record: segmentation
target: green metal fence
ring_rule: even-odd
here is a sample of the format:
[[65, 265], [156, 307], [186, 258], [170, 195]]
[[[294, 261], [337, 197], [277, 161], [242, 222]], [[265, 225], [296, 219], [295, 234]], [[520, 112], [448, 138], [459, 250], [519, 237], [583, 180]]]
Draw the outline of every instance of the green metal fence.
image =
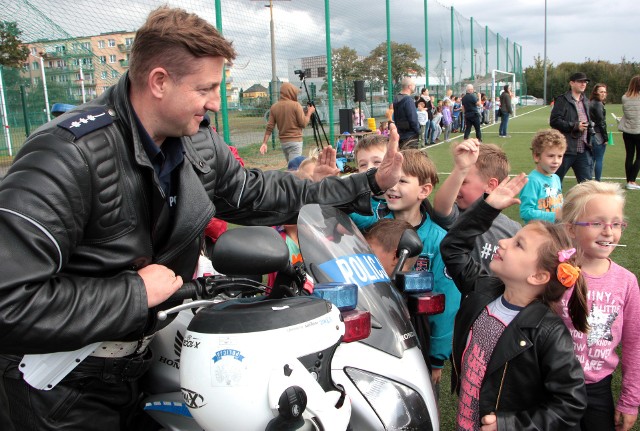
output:
[[[398, 62], [390, 48], [382, 60], [389, 71], [381, 77], [369, 77], [380, 64], [366, 63], [375, 47], [399, 44], [411, 45], [418, 54], [417, 65], [426, 71], [417, 77], [420, 86], [426, 85], [437, 98], [443, 97], [447, 88], [460, 95], [467, 83], [475, 83], [479, 90], [490, 94], [490, 77], [493, 69], [513, 72], [517, 75], [516, 93], [526, 95], [522, 73], [521, 47], [503, 35], [449, 7], [427, 0], [384, 1], [380, 0], [211, 0], [207, 1], [185, 0], [113, 0], [104, 4], [87, 1], [57, 2], [49, 0], [5, 0], [0, 12], [0, 20], [17, 22], [21, 40], [29, 45], [32, 54], [21, 69], [2, 68], [3, 118], [4, 133], [0, 137], [0, 177], [28, 135], [49, 119], [48, 112], [54, 103], [79, 104], [94, 97], [116, 82], [128, 67], [128, 51], [135, 32], [150, 11], [164, 4], [180, 7], [197, 13], [214, 24], [237, 48], [238, 58], [227, 72], [221, 112], [213, 116], [214, 123], [227, 142], [238, 147], [250, 166], [281, 167], [285, 164], [276, 140], [272, 150], [264, 157], [256, 152], [264, 132], [268, 107], [277, 99], [278, 81], [289, 81], [301, 85], [300, 102], [306, 102], [307, 94], [294, 70], [306, 70], [305, 84], [316, 105], [329, 141], [333, 143], [339, 131], [339, 110], [360, 105], [368, 117], [381, 118], [398, 87], [391, 70]], [[327, 60], [327, 54], [344, 47], [357, 51], [360, 72], [340, 76], [340, 64]], [[353, 102], [353, 80], [365, 79], [366, 102]], [[251, 87], [265, 89], [262, 93], [249, 93]], [[309, 127], [304, 134], [312, 141]]]

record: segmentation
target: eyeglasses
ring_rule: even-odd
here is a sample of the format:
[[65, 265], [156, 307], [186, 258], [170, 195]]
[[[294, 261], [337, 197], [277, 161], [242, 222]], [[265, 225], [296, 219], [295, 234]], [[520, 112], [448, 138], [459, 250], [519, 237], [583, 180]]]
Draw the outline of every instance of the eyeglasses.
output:
[[587, 227], [591, 228], [595, 230], [604, 230], [607, 226], [613, 230], [618, 231], [624, 231], [628, 224], [625, 222], [615, 222], [611, 223], [597, 222], [575, 222], [572, 224], [579, 226]]

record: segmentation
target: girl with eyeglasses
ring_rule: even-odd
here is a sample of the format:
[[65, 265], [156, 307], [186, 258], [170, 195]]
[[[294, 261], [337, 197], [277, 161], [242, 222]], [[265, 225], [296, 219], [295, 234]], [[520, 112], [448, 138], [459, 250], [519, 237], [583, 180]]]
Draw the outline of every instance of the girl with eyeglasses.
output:
[[[573, 289], [567, 289], [561, 302], [562, 306], [561, 315], [572, 335], [575, 353], [584, 370], [588, 401], [588, 406], [577, 430], [585, 431], [630, 430], [636, 421], [640, 402], [640, 298], [640, 291], [636, 276], [610, 259], [610, 254], [620, 243], [622, 232], [627, 225], [624, 219], [625, 194], [618, 183], [587, 181], [574, 186], [564, 197], [562, 220], [580, 255], [581, 272], [587, 284], [587, 303], [589, 330], [586, 334], [574, 329], [567, 305]], [[622, 386], [618, 404], [614, 405], [611, 387], [612, 376], [620, 361], [622, 368]], [[621, 343], [623, 352], [621, 362], [615, 350]]]

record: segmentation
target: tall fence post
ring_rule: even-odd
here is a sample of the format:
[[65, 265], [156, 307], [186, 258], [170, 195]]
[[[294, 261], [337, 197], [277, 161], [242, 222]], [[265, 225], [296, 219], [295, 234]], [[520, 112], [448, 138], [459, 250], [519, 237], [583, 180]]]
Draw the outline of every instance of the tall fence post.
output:
[[27, 138], [30, 134], [30, 123], [29, 121], [27, 109], [26, 94], [25, 86], [21, 84], [20, 87], [21, 100], [22, 104], [23, 115], [25, 127], [25, 135]]
[[391, 51], [390, 16], [390, 0], [386, 0], [386, 10], [387, 44], [387, 57], [388, 91], [388, 102], [389, 104], [393, 103], [393, 81], [392, 74]]
[[450, 9], [451, 41], [451, 71], [452, 81], [451, 79], [452, 85], [455, 83], [455, 48], [454, 15], [454, 8], [452, 5]]
[[[221, 85], [220, 94], [221, 92], [221, 102], [223, 122], [224, 138], [225, 141], [228, 145], [230, 142], [230, 131], [228, 113], [228, 108], [226, 86], [226, 67], [227, 66], [223, 65]], [[216, 0], [215, 3], [216, 25], [217, 30], [219, 31], [221, 35], [223, 34], [222, 27], [222, 23], [221, 0]]]
[[476, 64], [475, 66], [476, 58], [476, 53], [474, 47], [474, 21], [472, 16], [470, 19], [470, 44], [471, 66], [471, 78], [475, 85], [476, 77], [476, 68], [475, 70]]
[[428, 0], [424, 0], [424, 16], [425, 38], [425, 87], [429, 87], [430, 83], [429, 80], [429, 52], [428, 29]]
[[334, 117], [333, 109], [334, 107], [333, 100], [333, 81], [332, 58], [332, 51], [330, 35], [330, 0], [325, 0], [325, 28], [326, 36], [325, 34], [327, 57], [327, 85], [328, 106], [330, 137], [330, 146], [335, 142]]

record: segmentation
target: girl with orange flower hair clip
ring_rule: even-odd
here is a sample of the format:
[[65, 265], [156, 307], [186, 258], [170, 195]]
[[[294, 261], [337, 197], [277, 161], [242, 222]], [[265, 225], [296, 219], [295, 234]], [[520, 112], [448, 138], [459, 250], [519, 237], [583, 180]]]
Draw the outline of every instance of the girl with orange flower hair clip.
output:
[[512, 237], [500, 240], [490, 265], [492, 273], [488, 274], [471, 256], [476, 237], [484, 233], [503, 209], [520, 202], [516, 197], [528, 179], [522, 174], [514, 178], [505, 180], [487, 196], [476, 201], [453, 225], [441, 243], [441, 254], [449, 274], [462, 294], [462, 301], [455, 320], [452, 354], [453, 358], [452, 387], [459, 396], [457, 430], [501, 431], [514, 430], [572, 430], [579, 422], [586, 408], [587, 400], [583, 370], [574, 352], [572, 339], [568, 329], [558, 314], [559, 302], [569, 287], [573, 293], [571, 316], [576, 329], [587, 332], [586, 287], [581, 271], [576, 264], [576, 253], [564, 226], [536, 220], [526, 225]]
[[[610, 259], [610, 255], [618, 245], [623, 231], [627, 225], [624, 219], [624, 193], [619, 184], [593, 181], [586, 181], [575, 186], [565, 195], [562, 213], [562, 220], [580, 256], [579, 260], [587, 286], [587, 303], [589, 332], [585, 334], [575, 330], [570, 319], [572, 304], [568, 299], [574, 289], [568, 289], [562, 301], [562, 316], [572, 335], [575, 353], [584, 370], [588, 401], [588, 407], [577, 431], [626, 431], [631, 429], [636, 421], [640, 402], [640, 308], [640, 291], [636, 276]], [[612, 376], [620, 361], [616, 349], [622, 344], [622, 382], [620, 396], [616, 405], [613, 399], [611, 386]]]

